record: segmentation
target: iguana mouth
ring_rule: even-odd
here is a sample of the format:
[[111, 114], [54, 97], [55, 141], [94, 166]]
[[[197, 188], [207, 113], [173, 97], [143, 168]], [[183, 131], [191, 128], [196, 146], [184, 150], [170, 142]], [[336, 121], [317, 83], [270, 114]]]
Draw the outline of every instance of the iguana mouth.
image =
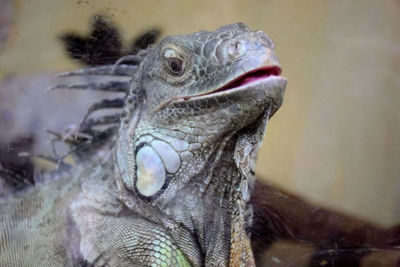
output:
[[209, 93], [217, 93], [215, 92], [225, 91], [243, 86], [260, 80], [265, 79], [271, 76], [278, 76], [280, 75], [282, 71], [280, 67], [278, 66], [262, 66], [264, 67], [257, 68], [243, 74], [237, 77], [223, 86]]
[[256, 68], [238, 76], [224, 85], [214, 90], [204, 93], [196, 95], [179, 97], [170, 101], [181, 100], [185, 101], [191, 99], [196, 99], [200, 97], [204, 97], [215, 94], [220, 92], [234, 89], [259, 81], [266, 79], [272, 76], [280, 76], [282, 69], [277, 65], [267, 65], [269, 66], [264, 66]]
[[270, 78], [272, 76], [280, 76], [282, 69], [277, 65], [267, 65], [269, 66], [264, 66], [256, 68], [238, 76], [224, 85], [214, 90], [204, 93], [192, 96], [186, 96], [181, 99], [185, 100], [189, 100], [189, 99], [212, 95], [214, 94], [239, 88], [252, 83]]

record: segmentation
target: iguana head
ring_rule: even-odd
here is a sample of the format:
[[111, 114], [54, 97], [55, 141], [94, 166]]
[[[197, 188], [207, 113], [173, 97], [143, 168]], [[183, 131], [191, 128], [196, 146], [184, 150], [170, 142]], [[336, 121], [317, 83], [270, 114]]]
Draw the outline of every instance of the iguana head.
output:
[[[235, 98], [243, 98], [242, 101], [234, 100], [236, 106], [251, 106], [251, 97], [260, 100], [268, 98], [275, 110], [280, 106], [286, 80], [280, 76], [281, 70], [278, 59], [273, 51], [274, 47], [272, 41], [261, 31], [250, 31], [246, 25], [239, 23], [223, 27], [213, 32], [202, 31], [194, 34], [168, 37], [155, 46], [143, 62], [143, 74], [141, 84], [146, 94], [147, 110], [152, 113], [163, 114], [158, 116], [168, 120], [172, 123], [177, 123], [175, 116], [183, 109], [202, 109], [196, 114], [201, 115], [210, 113], [214, 108], [221, 109], [222, 102], [226, 103]], [[219, 102], [212, 105], [213, 101]], [[257, 106], [252, 109], [257, 110]]]
[[[226, 26], [211, 32], [203, 31], [193, 34], [167, 37], [154, 47], [149, 48], [132, 81], [129, 99], [126, 109], [128, 116], [121, 124], [116, 152], [117, 168], [126, 197], [131, 199], [133, 204], [145, 209], [150, 208], [157, 218], [169, 217], [183, 225], [192, 232], [198, 231], [212, 216], [216, 219], [210, 223], [221, 224], [211, 236], [205, 233], [198, 233], [202, 248], [208, 256], [210, 248], [206, 244], [212, 243], [212, 235], [221, 235], [226, 237], [226, 226], [233, 227], [234, 216], [244, 216], [238, 208], [238, 203], [245, 208], [247, 199], [247, 185], [251, 183], [248, 171], [261, 141], [266, 123], [260, 123], [259, 120], [266, 120], [280, 107], [287, 80], [280, 76], [281, 70], [272, 42], [262, 31], [251, 31], [245, 24], [239, 23]], [[220, 241], [225, 243], [214, 253], [226, 254], [232, 240]], [[129, 103], [136, 103], [133, 108]], [[222, 206], [226, 209], [221, 212]]]

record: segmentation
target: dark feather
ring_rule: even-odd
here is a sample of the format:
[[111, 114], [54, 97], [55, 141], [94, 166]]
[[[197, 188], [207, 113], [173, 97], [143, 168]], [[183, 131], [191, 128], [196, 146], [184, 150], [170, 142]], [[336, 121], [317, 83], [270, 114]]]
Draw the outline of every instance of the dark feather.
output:
[[133, 54], [137, 54], [140, 50], [145, 49], [150, 45], [156, 42], [160, 36], [161, 32], [160, 29], [155, 28], [145, 32], [134, 39], [131, 47], [131, 51]]
[[121, 49], [122, 51], [122, 45], [121, 36], [116, 26], [104, 16], [100, 15], [96, 15], [93, 20], [91, 27], [91, 31], [88, 36], [80, 36], [74, 33], [64, 33], [60, 38], [63, 42], [65, 46], [65, 49], [70, 57], [77, 60], [86, 65], [91, 66], [112, 64], [119, 58], [122, 56]]
[[68, 56], [88, 66], [107, 65], [112, 64], [121, 57], [125, 55], [137, 54], [140, 50], [145, 49], [150, 45], [156, 42], [160, 35], [160, 30], [156, 28], [147, 31], [134, 38], [133, 43], [128, 51], [123, 51], [122, 38], [118, 29], [106, 16], [96, 15], [91, 25], [91, 32], [86, 36], [81, 36], [75, 33], [66, 33], [61, 35], [60, 38], [63, 43]]

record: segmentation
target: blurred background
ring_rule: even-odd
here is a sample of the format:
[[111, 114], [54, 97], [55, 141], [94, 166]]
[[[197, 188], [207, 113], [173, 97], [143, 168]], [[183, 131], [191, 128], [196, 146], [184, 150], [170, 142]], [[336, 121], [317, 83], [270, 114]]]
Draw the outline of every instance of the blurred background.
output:
[[[46, 93], [42, 81], [51, 82], [55, 73], [74, 69], [81, 66], [68, 57], [58, 36], [69, 31], [85, 36], [89, 31], [89, 22], [94, 14], [104, 14], [110, 16], [127, 40], [151, 28], [159, 27], [164, 35], [191, 33], [202, 29], [212, 30], [223, 25], [239, 21], [244, 22], [254, 29], [264, 30], [273, 40], [283, 68], [283, 75], [288, 78], [288, 85], [283, 105], [270, 122], [265, 140], [258, 159], [257, 175], [270, 182], [313, 203], [357, 217], [382, 227], [388, 227], [400, 224], [400, 0], [339, 0], [333, 1], [311, 0], [266, 0], [250, 1], [230, 0], [176, 1], [89, 0], [59, 1], [46, 0], [26, 1], [0, 0], [0, 142], [4, 143], [16, 136], [32, 131], [41, 136], [47, 136], [46, 129], [66, 126], [80, 121], [81, 117], [73, 116], [78, 103], [87, 101], [60, 93]], [[57, 113], [71, 113], [70, 119], [60, 122], [57, 118]], [[42, 101], [51, 94], [51, 101]], [[53, 106], [52, 111], [49, 115], [48, 106]]]

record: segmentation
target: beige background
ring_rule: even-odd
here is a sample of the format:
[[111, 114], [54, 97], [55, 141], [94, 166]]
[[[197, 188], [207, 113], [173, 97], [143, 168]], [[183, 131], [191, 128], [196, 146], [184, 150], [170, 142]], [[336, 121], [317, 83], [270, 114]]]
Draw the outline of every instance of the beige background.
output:
[[[124, 36], [130, 37], [150, 27], [161, 26], [164, 34], [188, 33], [202, 29], [211, 30], [225, 24], [240, 21], [247, 23], [251, 28], [263, 30], [273, 39], [284, 70], [283, 74], [289, 81], [283, 106], [271, 121], [258, 163], [258, 175], [286, 189], [314, 202], [387, 226], [400, 223], [400, 2], [392, 0], [338, 0], [334, 1], [312, 0], [270, 0], [248, 1], [239, 0], [165, 1], [111, 1], [27, 0], [13, 2], [9, 12], [13, 12], [11, 33], [4, 46], [0, 46], [0, 79], [11, 73], [20, 74], [34, 74], [40, 72], [57, 72], [78, 67], [73, 62], [65, 57], [63, 49], [56, 37], [62, 32], [71, 31], [87, 34], [89, 17], [98, 12], [111, 15], [123, 31]], [[2, 6], [11, 1], [0, 0]]]

